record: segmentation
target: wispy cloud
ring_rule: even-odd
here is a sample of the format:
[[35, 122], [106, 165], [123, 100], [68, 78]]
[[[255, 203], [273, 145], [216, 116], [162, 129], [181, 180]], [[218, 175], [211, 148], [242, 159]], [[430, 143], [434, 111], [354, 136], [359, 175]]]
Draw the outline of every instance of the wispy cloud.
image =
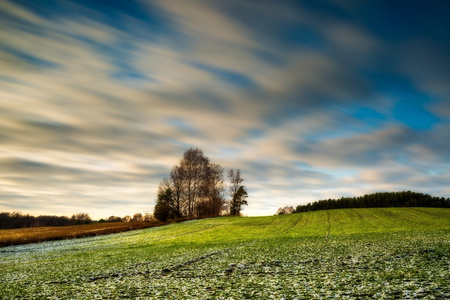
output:
[[[189, 147], [200, 147], [214, 161], [227, 168], [241, 168], [250, 191], [249, 206], [245, 211], [250, 215], [275, 213], [277, 207], [325, 198], [359, 194], [373, 191], [411, 189], [448, 197], [447, 176], [450, 165], [448, 90], [448, 39], [436, 29], [449, 22], [441, 17], [422, 16], [423, 32], [413, 20], [410, 27], [394, 27], [389, 2], [344, 5], [330, 1], [319, 7], [311, 3], [261, 1], [257, 4], [239, 1], [132, 1], [113, 7], [94, 1], [83, 5], [70, 1], [56, 1], [51, 5], [29, 2], [2, 1], [0, 9], [0, 87], [0, 210], [17, 210], [33, 213], [70, 214], [83, 210], [97, 218], [152, 210], [158, 183]], [[395, 30], [390, 32], [379, 19], [387, 20]]]

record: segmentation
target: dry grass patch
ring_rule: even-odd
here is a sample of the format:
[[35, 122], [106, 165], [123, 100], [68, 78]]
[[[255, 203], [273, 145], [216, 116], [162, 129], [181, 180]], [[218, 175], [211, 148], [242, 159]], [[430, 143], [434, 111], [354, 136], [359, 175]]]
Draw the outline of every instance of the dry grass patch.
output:
[[163, 225], [164, 223], [154, 220], [155, 221], [141, 222], [125, 222], [103, 223], [98, 223], [82, 225], [51, 227], [39, 227], [15, 229], [0, 230], [0, 247], [23, 244], [33, 243], [52, 240], [58, 240], [76, 238], [99, 235], [115, 233], [138, 229]]

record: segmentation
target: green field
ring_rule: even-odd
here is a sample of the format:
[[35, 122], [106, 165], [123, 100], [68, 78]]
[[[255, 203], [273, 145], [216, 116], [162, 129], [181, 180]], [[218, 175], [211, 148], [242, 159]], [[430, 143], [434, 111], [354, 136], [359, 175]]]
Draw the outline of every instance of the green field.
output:
[[226, 217], [197, 220], [117, 234], [69, 240], [0, 248], [0, 299], [22, 298], [47, 299], [99, 299], [134, 298], [149, 299], [243, 299], [248, 298], [267, 299], [354, 298], [420, 298], [441, 299], [450, 298], [450, 210], [438, 208], [379, 208], [318, 211], [298, 214], [264, 217]]

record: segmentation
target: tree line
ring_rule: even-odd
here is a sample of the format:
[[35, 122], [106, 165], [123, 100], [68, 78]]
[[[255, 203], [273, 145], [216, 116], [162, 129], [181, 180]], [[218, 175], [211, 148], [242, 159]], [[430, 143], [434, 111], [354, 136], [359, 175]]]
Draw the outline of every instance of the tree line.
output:
[[[171, 171], [168, 177], [163, 179], [159, 184], [156, 203], [153, 214], [156, 219], [163, 221], [170, 219], [187, 218], [191, 219], [196, 218], [213, 217], [225, 214], [236, 215], [240, 215], [243, 206], [247, 204], [248, 193], [242, 184], [244, 180], [241, 176], [240, 170], [229, 170], [228, 175], [231, 184], [227, 187], [223, 178], [224, 169], [219, 165], [210, 162], [209, 158], [204, 155], [203, 151], [197, 148], [190, 148], [184, 154], [178, 165], [172, 167]], [[229, 200], [226, 199], [228, 194]]]
[[84, 224], [88, 224], [93, 222], [89, 215], [86, 213], [79, 213], [75, 214], [70, 218], [66, 216], [54, 216], [46, 215], [34, 216], [27, 214], [23, 214], [19, 212], [15, 212], [11, 213], [7, 212], [0, 212], [0, 229], [9, 229], [22, 228], [37, 227], [60, 226], [64, 226]]
[[151, 213], [146, 212], [145, 214], [137, 213], [136, 212], [133, 216], [127, 215], [123, 217], [115, 216], [114, 215], [104, 219], [103, 218], [98, 221], [99, 223], [110, 222], [148, 222], [154, 220], [153, 215], [149, 214]]
[[408, 191], [403, 191], [401, 192], [387, 192], [375, 193], [357, 197], [343, 197], [339, 199], [335, 199], [321, 200], [303, 205], [298, 205], [295, 210], [296, 213], [302, 212], [333, 209], [352, 208], [394, 207], [437, 207], [450, 208], [450, 198], [436, 197], [426, 194]]
[[[61, 216], [56, 216], [46, 215], [34, 216], [27, 214], [23, 214], [19, 212], [0, 212], [0, 229], [14, 229], [19, 228], [42, 227], [65, 226], [88, 224], [96, 222], [92, 220], [90, 216], [86, 213], [78, 213], [71, 216], [73, 217]], [[148, 212], [144, 214], [138, 213], [133, 214], [133, 216], [127, 215], [123, 217], [115, 216], [111, 216], [105, 219], [98, 220], [98, 223], [111, 222], [148, 222], [154, 220], [153, 216]]]

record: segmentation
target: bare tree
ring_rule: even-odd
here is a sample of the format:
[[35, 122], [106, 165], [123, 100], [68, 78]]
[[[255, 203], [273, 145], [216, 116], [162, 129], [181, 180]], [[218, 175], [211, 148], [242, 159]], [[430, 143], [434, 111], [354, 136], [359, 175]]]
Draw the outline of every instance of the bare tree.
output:
[[141, 213], [135, 213], [133, 216], [132, 221], [135, 222], [139, 222], [143, 221], [143, 217]]
[[174, 166], [171, 171], [170, 176], [169, 182], [169, 186], [172, 190], [174, 201], [174, 205], [175, 213], [176, 217], [180, 217], [186, 213], [188, 209], [183, 201], [183, 196], [185, 185], [184, 169], [180, 166]]
[[[167, 190], [171, 189], [171, 216], [175, 218], [186, 217], [192, 218], [196, 217], [215, 216], [220, 215], [223, 210], [225, 203], [224, 195], [225, 189], [223, 178], [223, 168], [219, 165], [210, 163], [209, 159], [203, 154], [203, 151], [197, 148], [191, 148], [184, 153], [179, 165], [172, 168], [169, 178], [163, 179], [160, 183], [158, 190], [158, 195], [163, 195]], [[159, 204], [158, 210], [162, 207]]]
[[226, 201], [225, 200], [224, 196], [225, 192], [225, 186], [223, 178], [223, 169], [220, 165], [216, 164], [211, 164], [207, 170], [206, 177], [204, 183], [204, 191], [206, 203], [207, 203], [208, 211], [207, 215], [214, 216], [219, 216]]
[[293, 206], [285, 206], [284, 208], [280, 207], [277, 211], [277, 215], [288, 214], [292, 214], [295, 210]]
[[143, 221], [149, 222], [150, 221], [153, 219], [153, 215], [148, 212], [146, 212], [143, 217]]
[[241, 178], [241, 174], [239, 169], [238, 168], [235, 172], [232, 168], [228, 172], [228, 178], [230, 179], [229, 194], [231, 198], [233, 198], [235, 194], [236, 194], [240, 186], [244, 180]]
[[90, 217], [87, 213], [77, 213], [72, 216], [71, 219], [76, 225], [81, 224], [87, 224], [92, 223], [92, 219]]
[[115, 216], [112, 216], [108, 217], [106, 221], [109, 222], [121, 222], [123, 221], [121, 217]]
[[187, 202], [188, 212], [188, 217], [191, 218], [195, 216], [195, 207], [200, 201], [201, 192], [202, 186], [206, 177], [207, 169], [209, 163], [209, 159], [203, 155], [203, 151], [197, 148], [195, 149], [191, 148], [185, 152], [182, 160], [180, 164], [184, 172], [185, 188], [185, 194]]

